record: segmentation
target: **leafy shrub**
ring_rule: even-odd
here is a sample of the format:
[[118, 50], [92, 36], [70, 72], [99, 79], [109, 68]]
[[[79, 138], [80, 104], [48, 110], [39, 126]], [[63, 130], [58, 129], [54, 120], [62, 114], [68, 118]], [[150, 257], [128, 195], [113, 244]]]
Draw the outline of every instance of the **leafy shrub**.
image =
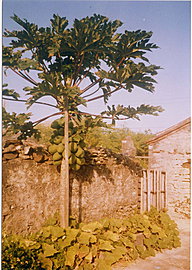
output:
[[[150, 256], [155, 256], [156, 251], [160, 251], [163, 249], [171, 249], [180, 246], [179, 234], [176, 223], [169, 217], [167, 213], [162, 211], [158, 212], [154, 207], [148, 213], [142, 214], [135, 214], [125, 219], [105, 218], [99, 221], [88, 223], [82, 223], [65, 228], [59, 227], [56, 223], [48, 224], [38, 232], [25, 238], [20, 237], [17, 241], [22, 245], [26, 247], [26, 252], [30, 251], [32, 255], [32, 261], [36, 255], [41, 263], [41, 269], [56, 270], [72, 269], [87, 270], [110, 270], [112, 265], [122, 260], [129, 262], [133, 261], [139, 257], [143, 259]], [[28, 269], [37, 269], [35, 265], [34, 268], [25, 268]], [[12, 269], [10, 267], [2, 269]]]
[[37, 253], [34, 249], [27, 249], [26, 245], [23, 246], [19, 240], [19, 237], [18, 237], [3, 235], [2, 240], [2, 269], [4, 270], [8, 270], [12, 269], [16, 270], [27, 269], [35, 269], [41, 270], [45, 269], [41, 267], [41, 263], [38, 258]]

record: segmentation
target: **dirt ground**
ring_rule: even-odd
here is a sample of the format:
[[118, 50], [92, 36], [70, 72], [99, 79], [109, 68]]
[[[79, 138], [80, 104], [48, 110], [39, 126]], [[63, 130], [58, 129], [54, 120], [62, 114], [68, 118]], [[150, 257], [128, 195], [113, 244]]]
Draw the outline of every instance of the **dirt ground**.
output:
[[156, 253], [158, 254], [154, 257], [150, 257], [144, 260], [140, 259], [129, 265], [125, 266], [121, 265], [114, 267], [114, 270], [190, 270], [190, 220], [188, 219], [180, 219], [178, 217], [174, 218], [174, 219], [178, 225], [179, 231], [180, 231], [181, 243], [181, 247], [174, 249], [170, 250], [166, 250], [161, 253]]

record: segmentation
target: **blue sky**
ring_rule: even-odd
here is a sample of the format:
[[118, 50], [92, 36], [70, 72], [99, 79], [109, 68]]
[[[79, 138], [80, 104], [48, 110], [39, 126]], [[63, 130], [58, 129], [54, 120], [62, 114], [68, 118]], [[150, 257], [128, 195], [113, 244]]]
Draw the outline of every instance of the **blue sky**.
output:
[[[153, 32], [152, 42], [156, 43], [160, 48], [147, 55], [151, 63], [161, 66], [163, 68], [155, 78], [158, 83], [153, 94], [147, 92], [136, 87], [132, 93], [120, 92], [113, 95], [109, 101], [109, 105], [118, 104], [137, 106], [141, 104], [161, 105], [166, 110], [157, 117], [151, 116], [145, 116], [141, 117], [141, 121], [133, 120], [118, 123], [116, 127], [127, 127], [135, 131], [143, 131], [150, 128], [154, 133], [160, 131], [185, 119], [190, 116], [190, 89], [191, 85], [190, 78], [191, 74], [190, 65], [191, 56], [190, 55], [191, 48], [190, 39], [190, 1], [145, 1], [140, 2], [134, 1], [74, 1], [16, 0], [3, 0], [3, 29], [7, 28], [10, 30], [17, 29], [17, 24], [12, 21], [10, 17], [15, 13], [20, 17], [24, 18], [41, 26], [48, 26], [53, 14], [55, 13], [61, 16], [66, 16], [70, 23], [76, 18], [81, 18], [96, 13], [104, 15], [108, 17], [112, 20], [117, 19], [121, 20], [124, 24], [118, 31], [142, 29]], [[26, 86], [26, 82], [18, 78], [9, 71], [3, 81], [8, 83], [10, 88], [14, 88], [22, 95], [22, 88]], [[32, 119], [36, 120], [55, 111], [44, 106], [34, 105], [31, 109], [33, 115]], [[98, 113], [106, 108], [101, 100], [90, 104], [87, 110], [92, 113]], [[10, 111], [20, 112], [25, 110], [24, 104], [18, 104], [11, 102], [6, 102], [6, 108]]]

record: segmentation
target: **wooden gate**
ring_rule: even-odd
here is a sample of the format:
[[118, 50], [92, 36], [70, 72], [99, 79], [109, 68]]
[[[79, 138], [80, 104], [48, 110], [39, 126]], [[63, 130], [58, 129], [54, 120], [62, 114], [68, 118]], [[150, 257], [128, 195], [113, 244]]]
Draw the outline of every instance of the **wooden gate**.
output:
[[148, 211], [150, 210], [151, 206], [153, 206], [160, 210], [167, 207], [167, 179], [166, 172], [158, 170], [144, 170], [143, 173], [143, 177], [141, 178], [140, 185], [140, 208], [141, 212]]

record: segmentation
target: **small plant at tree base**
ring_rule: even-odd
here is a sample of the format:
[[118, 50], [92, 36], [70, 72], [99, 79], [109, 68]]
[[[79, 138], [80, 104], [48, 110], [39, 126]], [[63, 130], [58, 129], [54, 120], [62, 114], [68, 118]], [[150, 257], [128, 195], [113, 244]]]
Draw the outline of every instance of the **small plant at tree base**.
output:
[[[102, 270], [106, 269], [111, 270], [113, 265], [121, 261], [131, 262], [139, 257], [144, 259], [150, 256], [155, 256], [156, 252], [166, 249], [170, 249], [178, 247], [181, 245], [176, 223], [171, 219], [166, 212], [157, 210], [153, 208], [142, 215], [137, 213], [125, 219], [104, 218], [99, 221], [78, 224], [73, 221], [73, 225], [64, 229], [57, 224], [56, 218], [50, 219], [44, 227], [40, 231], [25, 238], [21, 237], [13, 238], [11, 243], [18, 242], [21, 247], [32, 257], [28, 259], [34, 263], [34, 258], [38, 258], [37, 261], [41, 263], [41, 268], [30, 268], [37, 269], [59, 270], [63, 269], [98, 270]], [[8, 251], [12, 259], [6, 259], [8, 263], [16, 260], [17, 256], [17, 247], [15, 254], [11, 245]], [[7, 240], [7, 235], [5, 237], [4, 244]]]

